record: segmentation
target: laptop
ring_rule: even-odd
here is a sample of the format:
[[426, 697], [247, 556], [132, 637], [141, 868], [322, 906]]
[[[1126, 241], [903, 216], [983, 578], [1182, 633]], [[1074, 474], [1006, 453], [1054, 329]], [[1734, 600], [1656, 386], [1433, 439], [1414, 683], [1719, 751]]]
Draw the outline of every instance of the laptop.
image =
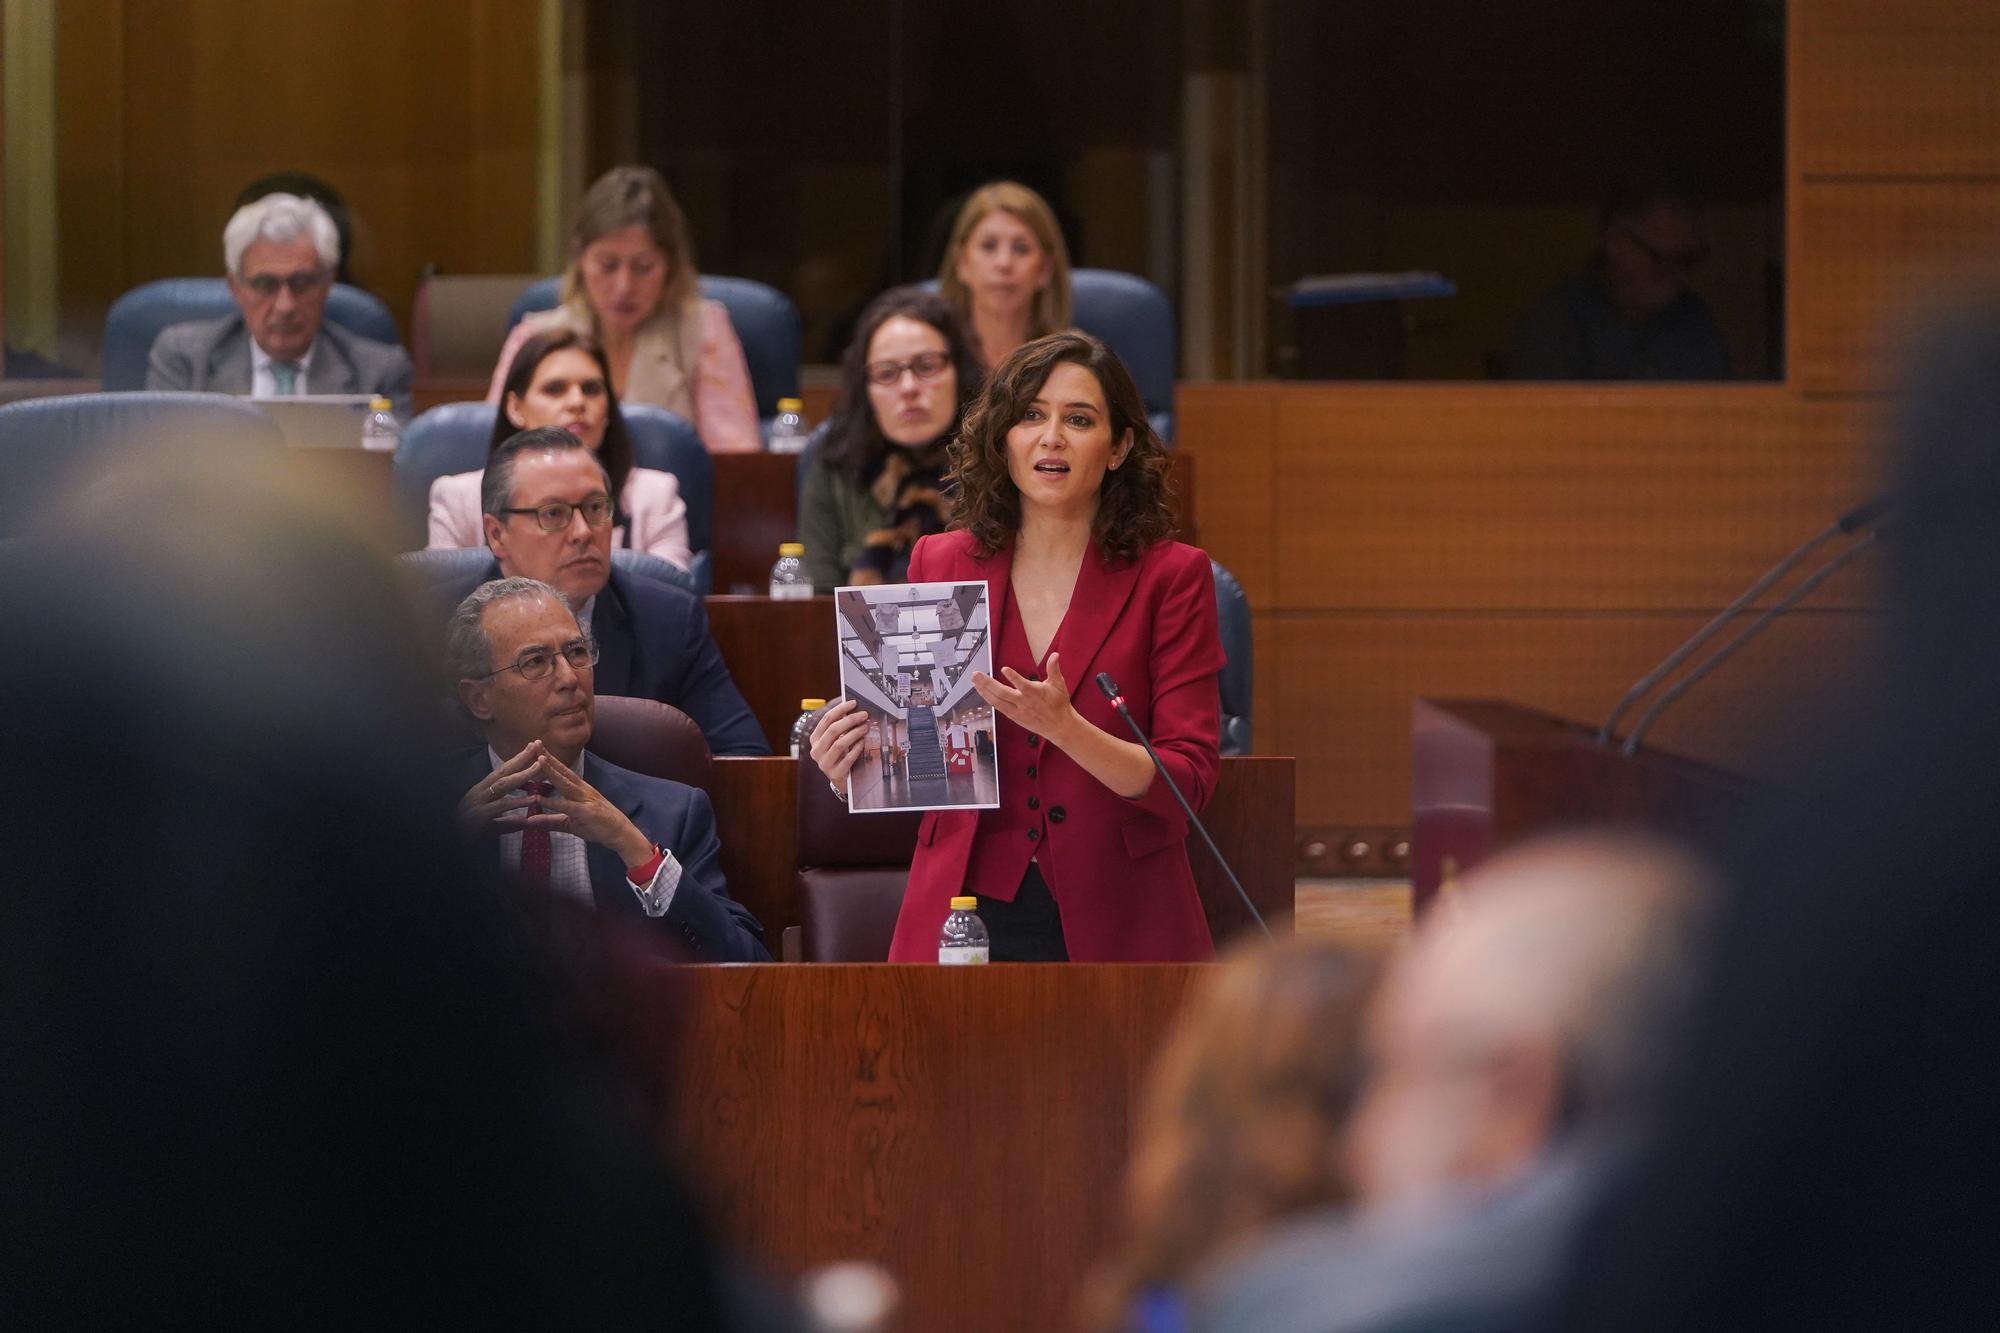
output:
[[374, 395], [303, 395], [249, 398], [275, 421], [289, 446], [299, 448], [360, 449], [363, 426]]

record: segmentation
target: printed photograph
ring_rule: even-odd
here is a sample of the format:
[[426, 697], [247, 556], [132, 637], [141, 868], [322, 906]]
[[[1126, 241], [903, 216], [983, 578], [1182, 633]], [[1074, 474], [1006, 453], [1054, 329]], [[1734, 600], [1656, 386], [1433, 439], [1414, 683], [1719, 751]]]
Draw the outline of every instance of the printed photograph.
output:
[[972, 687], [972, 673], [992, 671], [986, 583], [977, 581], [840, 587], [835, 597], [843, 694], [865, 710], [870, 718], [863, 754], [848, 777], [849, 809], [858, 812], [919, 809], [992, 808], [999, 800], [993, 711]]

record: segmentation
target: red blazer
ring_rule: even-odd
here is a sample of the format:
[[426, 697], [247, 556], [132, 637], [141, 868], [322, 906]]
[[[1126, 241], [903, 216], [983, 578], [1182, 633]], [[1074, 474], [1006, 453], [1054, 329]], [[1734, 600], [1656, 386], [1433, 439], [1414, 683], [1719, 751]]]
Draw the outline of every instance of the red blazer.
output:
[[[1209, 959], [1214, 951], [1185, 850], [1187, 821], [1159, 776], [1139, 800], [1126, 800], [1105, 787], [1055, 747], [996, 716], [1000, 809], [931, 812], [924, 819], [890, 954], [892, 961], [932, 961], [950, 896], [963, 893], [1012, 901], [1031, 857], [1035, 857], [1060, 911], [1068, 953], [1075, 961], [1172, 961]], [[1133, 564], [1114, 565], [1092, 551], [1083, 562], [1055, 647], [1076, 707], [1085, 720], [1124, 740], [1132, 736], [1093, 681], [1099, 671], [1109, 671], [1185, 796], [1198, 810], [1208, 801], [1219, 767], [1219, 672], [1223, 663], [1211, 569], [1203, 551], [1180, 543], [1160, 541]], [[967, 532], [955, 531], [919, 540], [909, 566], [909, 581], [987, 581], [996, 661], [1010, 593], [1011, 548], [979, 560]]]

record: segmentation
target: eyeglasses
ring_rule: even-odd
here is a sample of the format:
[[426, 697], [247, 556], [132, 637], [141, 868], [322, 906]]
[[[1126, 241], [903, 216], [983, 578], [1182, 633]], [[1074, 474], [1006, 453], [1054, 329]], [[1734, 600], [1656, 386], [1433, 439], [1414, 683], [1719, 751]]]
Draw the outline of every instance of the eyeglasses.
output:
[[569, 527], [575, 513], [581, 510], [587, 524], [594, 529], [612, 525], [615, 514], [615, 504], [609, 495], [596, 495], [575, 504], [568, 502], [553, 502], [530, 508], [505, 508], [498, 512], [509, 515], [534, 515], [541, 530], [552, 532], [563, 531]]
[[295, 297], [302, 297], [326, 281], [328, 276], [325, 271], [317, 269], [290, 274], [284, 277], [268, 274], [260, 274], [242, 281], [258, 298], [269, 299], [275, 296], [281, 287], [286, 289]]
[[518, 671], [524, 680], [534, 680], [550, 676], [558, 655], [579, 673], [593, 667], [599, 661], [600, 651], [595, 641], [588, 638], [579, 638], [566, 644], [558, 651], [535, 649], [524, 653], [513, 663], [484, 674], [478, 679], [488, 679], [509, 670]]
[[1624, 223], [1620, 222], [1613, 225], [1630, 240], [1659, 268], [1685, 272], [1696, 268], [1706, 257], [1709, 251], [1706, 242], [1699, 242], [1686, 249], [1674, 251], [1663, 250], [1654, 246], [1634, 228]]
[[948, 353], [932, 351], [924, 353], [906, 362], [882, 361], [868, 364], [865, 370], [867, 381], [878, 386], [889, 386], [899, 381], [906, 370], [912, 372], [919, 380], [926, 381], [936, 378], [953, 363]]

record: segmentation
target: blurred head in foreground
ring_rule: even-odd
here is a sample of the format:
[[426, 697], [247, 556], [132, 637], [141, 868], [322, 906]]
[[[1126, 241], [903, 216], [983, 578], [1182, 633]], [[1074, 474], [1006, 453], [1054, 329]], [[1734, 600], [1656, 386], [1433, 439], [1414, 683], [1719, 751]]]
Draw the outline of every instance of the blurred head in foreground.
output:
[[333, 507], [300, 494], [247, 450], [127, 452], [0, 559], [0, 596], [12, 628], [0, 637], [0, 749], [16, 767], [0, 812], [0, 970], [8, 979], [0, 1042], [9, 1091], [0, 1114], [0, 1229], [13, 1243], [3, 1323], [358, 1325], [447, 1322], [627, 1325], [708, 1302], [701, 1235], [606, 1081], [555, 1017], [556, 978], [516, 913], [462, 864], [423, 755], [447, 750], [428, 670], [412, 654], [436, 634], [402, 594], [389, 564]]
[[1365, 1035], [1370, 1071], [1348, 1142], [1357, 1191], [1370, 1206], [1418, 1206], [1448, 1194], [1500, 1185], [1524, 1173], [1572, 1127], [1613, 1122], [1647, 1100], [1659, 1029], [1679, 1008], [1697, 906], [1707, 898], [1706, 873], [1691, 857], [1668, 844], [1632, 834], [1592, 833], [1548, 837], [1492, 859], [1468, 876], [1453, 909], [1427, 924], [1391, 971], [1371, 1008]]
[[1293, 938], [1275, 944], [1261, 941], [1235, 951], [1203, 985], [1181, 1014], [1150, 1075], [1125, 1190], [1126, 1237], [1121, 1252], [1090, 1292], [1090, 1321], [1099, 1328], [1121, 1328], [1145, 1291], [1186, 1283], [1204, 1266], [1281, 1218], [1347, 1198], [1348, 1189], [1337, 1146], [1358, 1082], [1358, 1033], [1365, 999], [1375, 970], [1369, 959], [1318, 939]]

